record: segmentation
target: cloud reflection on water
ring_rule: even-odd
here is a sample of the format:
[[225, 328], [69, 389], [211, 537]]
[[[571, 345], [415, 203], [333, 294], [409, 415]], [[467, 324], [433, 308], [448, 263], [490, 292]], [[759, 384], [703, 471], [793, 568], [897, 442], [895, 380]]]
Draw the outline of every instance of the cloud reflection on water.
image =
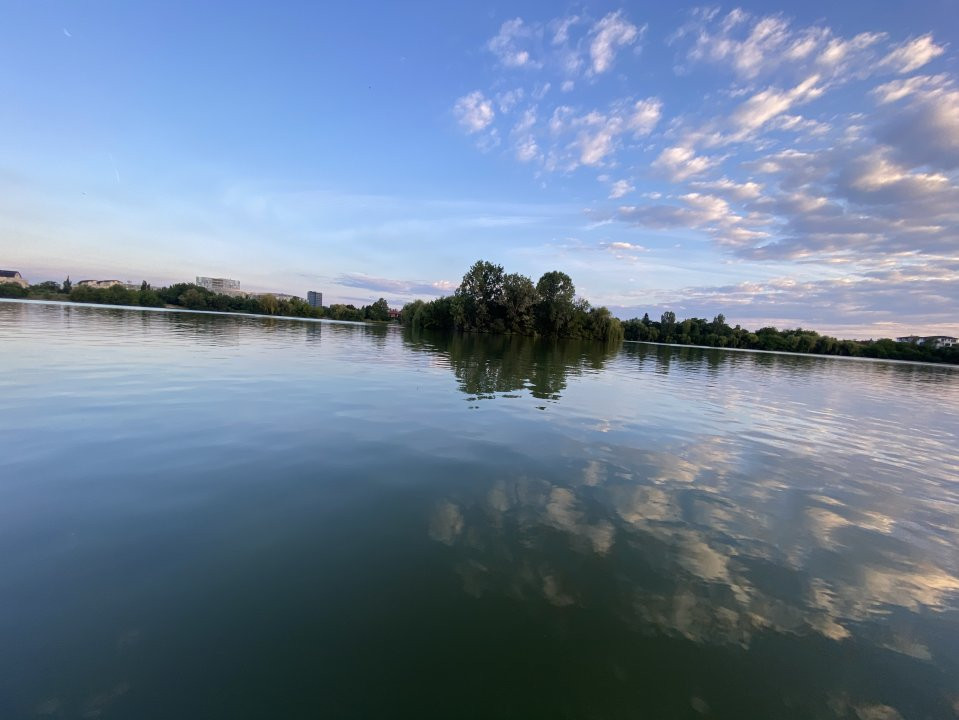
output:
[[[658, 386], [643, 386], [648, 404], [635, 407], [633, 415], [615, 408], [597, 437], [558, 424], [566, 436], [555, 450], [565, 466], [558, 470], [546, 450], [527, 450], [525, 467], [514, 476], [492, 480], [484, 493], [461, 487], [434, 511], [431, 527], [449, 527], [448, 515], [456, 516], [457, 533], [442, 540], [459, 548], [456, 570], [470, 596], [507, 596], [526, 602], [542, 599], [554, 606], [611, 609], [634, 631], [679, 636], [698, 643], [748, 646], [768, 632], [795, 635], [817, 634], [832, 641], [854, 640], [924, 661], [955, 664], [959, 655], [936, 635], [936, 621], [959, 607], [959, 496], [953, 472], [959, 461], [949, 428], [919, 438], [902, 428], [901, 418], [853, 413], [851, 405], [867, 409], [893, 394], [955, 381], [952, 374], [903, 365], [859, 364], [841, 388], [862, 394], [839, 403], [833, 376], [850, 370], [846, 362], [831, 360], [635, 347], [613, 358], [600, 352], [590, 360], [574, 349], [565, 357], [546, 357], [555, 399], [575, 405], [582, 400], [569, 396], [567, 375], [578, 378], [589, 367], [605, 367], [608, 374], [636, 373], [635, 382], [649, 382], [649, 370], [686, 383], [682, 396], [664, 399]], [[459, 360], [451, 347], [451, 364], [464, 392], [513, 390], [544, 370], [533, 366], [545, 359], [531, 350], [519, 361]], [[720, 408], [731, 400], [727, 428], [660, 436], [652, 448], [641, 431], [644, 413], [698, 407], [713, 397]], [[794, 406], [780, 384], [774, 391], [733, 378], [742, 371], [757, 380], [797, 382]], [[601, 566], [609, 584], [590, 584]], [[701, 418], [683, 418], [695, 430]], [[762, 404], [775, 393], [779, 403]]]

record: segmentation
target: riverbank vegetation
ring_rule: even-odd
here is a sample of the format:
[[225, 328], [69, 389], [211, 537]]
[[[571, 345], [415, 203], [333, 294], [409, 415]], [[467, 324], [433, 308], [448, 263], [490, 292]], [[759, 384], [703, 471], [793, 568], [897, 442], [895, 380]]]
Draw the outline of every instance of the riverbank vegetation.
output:
[[659, 321], [652, 321], [647, 314], [641, 319], [636, 318], [623, 322], [625, 339], [660, 343], [803, 353], [959, 364], [959, 347], [943, 348], [899, 342], [890, 339], [868, 340], [841, 340], [801, 328], [780, 330], [774, 327], [764, 327], [754, 331], [727, 324], [724, 315], [719, 314], [711, 322], [701, 318], [689, 318], [679, 321], [672, 311], [662, 313]]
[[576, 297], [574, 284], [569, 276], [559, 271], [546, 272], [535, 285], [530, 278], [516, 273], [506, 273], [502, 266], [479, 260], [468, 270], [454, 294], [427, 302], [417, 300], [404, 306], [400, 315], [403, 325], [415, 328], [529, 336], [596, 339], [609, 342], [623, 340], [622, 324], [605, 307], [593, 308], [586, 300]]
[[64, 283], [46, 282], [23, 288], [13, 284], [0, 284], [0, 297], [67, 301], [85, 303], [153, 307], [168, 307], [219, 312], [231, 312], [305, 318], [325, 318], [339, 320], [384, 322], [389, 320], [389, 308], [386, 300], [381, 298], [370, 305], [359, 307], [352, 305], [336, 304], [326, 307], [313, 307], [300, 298], [278, 298], [273, 294], [245, 295], [231, 295], [216, 293], [192, 283], [179, 283], [164, 287], [154, 288], [144, 281], [138, 289], [117, 285], [106, 288], [73, 285], [68, 278]]
[[[502, 266], [479, 260], [472, 266], [453, 295], [426, 302], [419, 300], [404, 305], [399, 317], [407, 327], [445, 331], [457, 330], [494, 334], [593, 339], [605, 341], [631, 340], [672, 344], [959, 364], [959, 346], [939, 348], [887, 339], [869, 340], [842, 340], [802, 328], [780, 330], [772, 326], [753, 331], [728, 324], [721, 313], [709, 321], [704, 318], [677, 319], [673, 311], [664, 312], [658, 321], [646, 316], [621, 322], [604, 307], [594, 308], [585, 300], [577, 297], [571, 277], [559, 271], [546, 272], [536, 284], [522, 274], [506, 274]], [[300, 298], [278, 298], [272, 294], [230, 295], [216, 293], [189, 282], [154, 288], [144, 281], [138, 288], [121, 285], [105, 288], [74, 285], [68, 278], [62, 283], [47, 281], [23, 288], [15, 284], [0, 284], [0, 298], [40, 299], [102, 304], [185, 309], [355, 321], [386, 322], [391, 318], [387, 301], [381, 298], [369, 305], [336, 304], [326, 307], [313, 307]]]

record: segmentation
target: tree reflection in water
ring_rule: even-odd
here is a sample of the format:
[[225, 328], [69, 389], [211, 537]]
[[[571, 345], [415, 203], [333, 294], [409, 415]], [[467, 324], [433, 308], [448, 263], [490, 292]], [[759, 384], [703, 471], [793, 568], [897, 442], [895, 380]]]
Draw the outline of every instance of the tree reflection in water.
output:
[[563, 340], [504, 335], [489, 335], [470, 333], [432, 333], [425, 331], [405, 330], [404, 342], [411, 350], [441, 355], [447, 358], [463, 392], [474, 398], [491, 398], [527, 390], [535, 398], [546, 400], [557, 400], [566, 388], [568, 377], [602, 370], [609, 359], [617, 355], [621, 346], [619, 342], [608, 344], [599, 342], [573, 339]]

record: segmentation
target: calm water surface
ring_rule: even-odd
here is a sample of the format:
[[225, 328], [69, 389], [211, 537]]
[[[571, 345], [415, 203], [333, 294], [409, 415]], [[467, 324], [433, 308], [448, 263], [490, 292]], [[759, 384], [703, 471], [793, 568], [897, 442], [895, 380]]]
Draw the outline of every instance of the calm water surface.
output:
[[959, 718], [959, 372], [948, 368], [625, 344], [621, 349], [484, 337], [440, 338], [354, 325], [0, 301], [0, 718], [848, 718]]

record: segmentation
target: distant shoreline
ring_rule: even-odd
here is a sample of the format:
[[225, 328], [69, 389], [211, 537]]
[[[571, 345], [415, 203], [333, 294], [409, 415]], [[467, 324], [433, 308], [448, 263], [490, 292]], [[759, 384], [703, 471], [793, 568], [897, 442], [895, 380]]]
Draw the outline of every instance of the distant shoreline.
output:
[[[82, 308], [100, 308], [146, 312], [177, 313], [184, 313], [214, 316], [284, 320], [313, 323], [343, 325], [359, 327], [383, 327], [398, 326], [394, 323], [338, 320], [323, 318], [309, 318], [290, 316], [269, 315], [224, 311], [196, 310], [174, 307], [150, 307], [126, 305], [113, 305], [94, 303], [83, 303], [68, 301], [10, 298], [0, 298], [0, 303], [42, 305], [52, 305]], [[717, 347], [705, 345], [694, 345], [634, 340], [623, 340], [623, 343], [648, 345], [678, 349], [685, 348], [725, 352], [747, 353], [820, 359], [913, 365], [936, 368], [944, 368], [954, 372], [959, 371], [959, 364], [952, 363], [836, 355], [742, 348]]]
[[117, 306], [131, 306], [191, 310], [267, 316], [340, 320], [359, 322], [388, 322], [394, 319], [398, 311], [392, 311], [384, 298], [359, 308], [351, 304], [334, 304], [322, 307], [314, 296], [312, 304], [297, 296], [278, 296], [271, 293], [253, 294], [220, 293], [193, 283], [180, 283], [154, 288], [144, 280], [139, 287], [111, 281], [108, 287], [96, 287], [80, 282], [75, 287], [68, 277], [62, 284], [50, 281], [24, 287], [17, 284], [0, 284], [0, 298], [19, 300], [36, 300]]
[[666, 343], [638, 340], [624, 340], [625, 343], [649, 345], [672, 348], [692, 348], [703, 350], [789, 356], [806, 358], [851, 361], [865, 361], [879, 363], [886, 363], [916, 365], [938, 368], [945, 368], [951, 371], [959, 371], [959, 364], [947, 362], [935, 362], [886, 358], [879, 358], [864, 356], [854, 356], [819, 353], [810, 353], [775, 350], [768, 350], [748, 348], [737, 348], [671, 343]]
[[180, 307], [156, 307], [133, 305], [121, 305], [53, 300], [10, 298], [0, 298], [0, 303], [16, 303], [46, 305], [55, 305], [82, 308], [102, 308], [148, 312], [186, 313], [207, 315], [289, 320], [317, 323], [378, 327], [391, 325], [396, 323], [340, 320], [325, 318], [316, 318], [281, 315], [273, 315], [227, 311], [189, 309]]

